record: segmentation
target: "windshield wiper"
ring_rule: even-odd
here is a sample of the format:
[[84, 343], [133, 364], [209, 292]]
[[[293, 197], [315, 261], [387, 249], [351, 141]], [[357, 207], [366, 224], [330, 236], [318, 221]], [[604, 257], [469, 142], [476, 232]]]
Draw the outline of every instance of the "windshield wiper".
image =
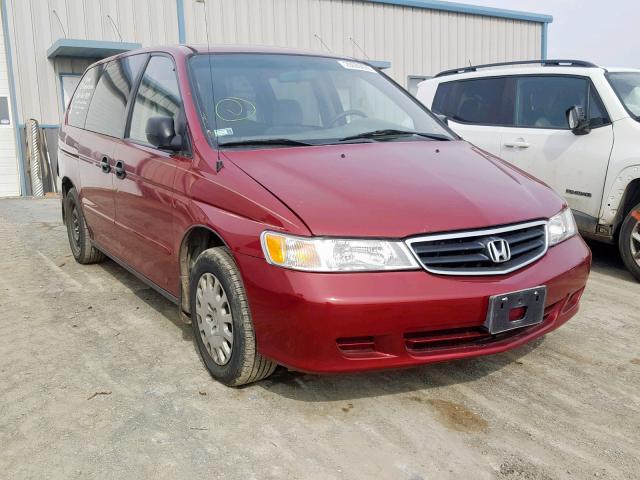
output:
[[372, 139], [388, 137], [403, 136], [410, 136], [414, 135], [431, 139], [436, 140], [449, 141], [451, 138], [445, 135], [402, 130], [390, 129], [383, 129], [363, 133], [351, 136], [345, 137], [338, 141], [342, 142], [359, 139]]
[[239, 146], [256, 146], [271, 145], [294, 146], [310, 146], [315, 145], [310, 143], [286, 138], [271, 138], [267, 139], [252, 139], [248, 140], [234, 141], [219, 143], [220, 147]]

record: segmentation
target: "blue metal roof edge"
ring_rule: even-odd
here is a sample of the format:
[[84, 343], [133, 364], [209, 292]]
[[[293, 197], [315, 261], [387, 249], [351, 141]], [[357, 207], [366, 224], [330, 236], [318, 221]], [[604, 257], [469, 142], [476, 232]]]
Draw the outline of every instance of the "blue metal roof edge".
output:
[[186, 42], [185, 14], [184, 11], [184, 0], [176, 0], [177, 15], [178, 23], [178, 35], [180, 44], [185, 44]]
[[[95, 57], [99, 54], [105, 57], [131, 50], [138, 49], [142, 47], [141, 43], [123, 42], [109, 41], [89, 40], [77, 39], [59, 38], [47, 49], [47, 58], [54, 58], [58, 56], [64, 56], [66, 50], [78, 50], [79, 54], [70, 56], [80, 56]], [[86, 55], [81, 54], [82, 50], [87, 51]]]
[[429, 9], [484, 16], [498, 17], [502, 18], [548, 24], [553, 22], [553, 17], [548, 15], [521, 11], [502, 9], [490, 7], [438, 0], [364, 0], [369, 2], [417, 8]]

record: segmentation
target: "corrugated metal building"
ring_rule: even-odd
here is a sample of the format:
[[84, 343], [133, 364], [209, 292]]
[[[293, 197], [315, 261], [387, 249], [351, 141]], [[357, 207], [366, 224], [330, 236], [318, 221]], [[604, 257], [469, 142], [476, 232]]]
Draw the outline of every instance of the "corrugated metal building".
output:
[[31, 118], [36, 119], [46, 131], [51, 154], [55, 156], [55, 140], [58, 126], [68, 99], [86, 66], [99, 58], [142, 46], [182, 43], [224, 43], [257, 44], [326, 51], [368, 60], [384, 68], [400, 84], [412, 89], [417, 82], [441, 70], [471, 64], [546, 57], [547, 27], [552, 20], [551, 16], [431, 0], [22, 0], [0, 0], [2, 4], [2, 26], [3, 42], [0, 51], [0, 196], [26, 194], [30, 192], [24, 141], [24, 123]]

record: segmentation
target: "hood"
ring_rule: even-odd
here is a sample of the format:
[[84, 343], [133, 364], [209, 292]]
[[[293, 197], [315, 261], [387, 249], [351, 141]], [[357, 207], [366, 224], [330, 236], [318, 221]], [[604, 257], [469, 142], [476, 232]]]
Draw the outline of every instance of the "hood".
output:
[[486, 227], [549, 217], [559, 212], [564, 204], [561, 198], [540, 182], [485, 152], [463, 141], [398, 141], [321, 146], [248, 150], [240, 151], [226, 150], [225, 156], [282, 201], [302, 219], [314, 235], [400, 238], [417, 234]]

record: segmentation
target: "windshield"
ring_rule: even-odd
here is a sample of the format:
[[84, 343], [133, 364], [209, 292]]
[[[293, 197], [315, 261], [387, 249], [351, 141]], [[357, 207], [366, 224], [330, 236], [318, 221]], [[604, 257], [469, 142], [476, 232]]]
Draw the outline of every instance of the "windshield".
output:
[[[419, 104], [377, 71], [364, 63], [331, 58], [297, 55], [267, 54], [199, 54], [190, 58], [190, 70], [204, 127], [211, 139], [222, 145], [279, 143], [283, 145], [326, 144], [342, 141], [374, 141], [412, 138], [417, 140], [453, 139], [453, 135]], [[413, 131], [423, 136], [412, 136]]]
[[640, 72], [621, 72], [617, 73], [609, 73], [607, 77], [617, 95], [626, 108], [636, 119], [640, 118]]

